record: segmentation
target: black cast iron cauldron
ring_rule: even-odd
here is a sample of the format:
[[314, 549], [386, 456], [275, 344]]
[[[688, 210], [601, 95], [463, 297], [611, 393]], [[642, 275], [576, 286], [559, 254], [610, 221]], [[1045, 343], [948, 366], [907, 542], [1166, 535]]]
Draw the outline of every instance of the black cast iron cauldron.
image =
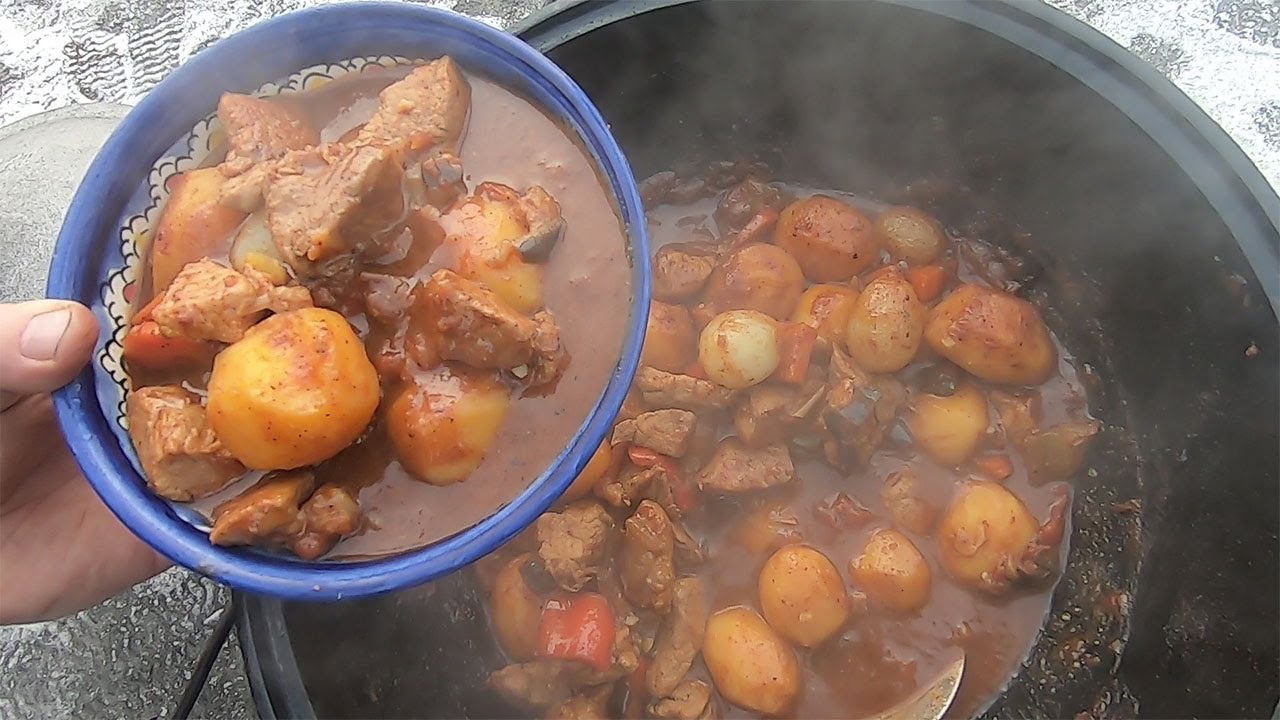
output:
[[[1002, 245], [1024, 260], [1023, 293], [1045, 306], [1051, 326], [1093, 371], [1091, 411], [1106, 424], [1076, 498], [1070, 555], [1047, 624], [1031, 655], [987, 716], [1270, 717], [1277, 703], [1280, 647], [1280, 455], [1280, 352], [1276, 312], [1280, 288], [1280, 200], [1229, 137], [1165, 79], [1108, 40], [1058, 11], [1039, 5], [978, 2], [684, 3], [665, 2], [562, 3], [525, 23], [518, 32], [564, 67], [602, 108], [640, 176], [699, 160], [765, 157], [786, 180], [926, 205], [957, 229]], [[261, 598], [239, 597], [239, 632], [256, 704], [263, 717], [487, 717], [511, 714], [482, 685], [497, 655], [466, 572], [429, 586], [375, 599], [332, 605], [285, 605]]]

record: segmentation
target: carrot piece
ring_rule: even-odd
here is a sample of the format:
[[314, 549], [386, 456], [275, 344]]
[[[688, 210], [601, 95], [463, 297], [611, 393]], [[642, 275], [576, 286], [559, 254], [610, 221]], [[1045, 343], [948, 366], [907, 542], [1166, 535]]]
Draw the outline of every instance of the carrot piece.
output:
[[807, 373], [811, 355], [818, 337], [816, 329], [804, 323], [783, 323], [779, 329], [779, 348], [780, 362], [775, 376], [784, 383], [799, 384], [804, 382]]
[[1008, 456], [1001, 454], [979, 456], [973, 460], [980, 473], [989, 479], [997, 482], [1005, 480], [1013, 474], [1014, 469]]
[[216, 352], [216, 346], [211, 343], [179, 337], [168, 337], [163, 334], [155, 321], [148, 319], [131, 326], [122, 343], [123, 357], [130, 364], [158, 370], [188, 367], [208, 362]]
[[938, 297], [942, 292], [948, 280], [948, 276], [944, 268], [938, 265], [928, 265], [919, 267], [911, 267], [906, 272], [906, 277], [914, 288], [920, 301], [927, 303]]
[[617, 632], [614, 612], [604, 597], [595, 593], [577, 593], [567, 597], [548, 600], [541, 613], [538, 631], [538, 648], [536, 654], [542, 657], [563, 659], [584, 662], [601, 671], [608, 670], [612, 664], [612, 646]]

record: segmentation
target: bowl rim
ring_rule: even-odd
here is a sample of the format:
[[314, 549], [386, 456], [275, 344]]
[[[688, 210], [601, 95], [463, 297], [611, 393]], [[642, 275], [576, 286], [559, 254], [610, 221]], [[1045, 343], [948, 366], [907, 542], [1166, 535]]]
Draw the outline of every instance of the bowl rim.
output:
[[629, 163], [604, 120], [582, 89], [559, 67], [516, 36], [448, 10], [390, 2], [344, 2], [286, 13], [246, 28], [197, 53], [153, 88], [122, 121], [91, 163], [70, 204], [55, 244], [46, 291], [47, 297], [77, 300], [93, 307], [101, 304], [96, 244], [105, 243], [101, 228], [114, 227], [127, 206], [107, 208], [103, 201], [117, 165], [148, 132], [148, 119], [165, 111], [167, 98], [193, 78], [211, 75], [221, 63], [288, 32], [377, 15], [379, 24], [424, 23], [480, 44], [520, 74], [543, 83], [570, 110], [566, 119], [595, 163], [619, 214], [630, 253], [632, 290], [631, 315], [616, 367], [593, 409], [549, 466], [516, 497], [471, 527], [430, 545], [388, 556], [358, 561], [307, 561], [212, 545], [206, 534], [175, 515], [167, 501], [155, 496], [132, 466], [109, 427], [95, 391], [96, 363], [91, 361], [72, 382], [53, 393], [55, 411], [67, 442], [85, 477], [109, 509], [140, 539], [173, 561], [240, 590], [294, 600], [331, 600], [380, 594], [426, 582], [460, 568], [493, 551], [529, 525], [562, 494], [606, 437], [638, 368], [651, 297], [649, 239], [638, 188]]

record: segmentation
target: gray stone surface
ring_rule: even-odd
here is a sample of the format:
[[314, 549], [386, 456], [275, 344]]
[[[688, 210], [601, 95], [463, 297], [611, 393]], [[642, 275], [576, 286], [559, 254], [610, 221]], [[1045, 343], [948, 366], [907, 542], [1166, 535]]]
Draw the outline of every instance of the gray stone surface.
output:
[[[26, 119], [25, 125], [0, 131], [0, 302], [40, 296], [50, 250], [75, 184], [119, 108], [94, 107], [77, 117], [64, 113], [35, 118], [44, 111], [93, 102], [132, 103], [175, 66], [203, 46], [258, 19], [320, 2], [309, 0], [0, 0], [0, 125]], [[184, 570], [174, 569], [93, 609], [61, 621], [0, 629], [0, 718], [93, 717], [150, 718], [170, 712], [228, 595], [224, 588]], [[1280, 185], [1280, 5], [1276, 0], [1048, 0], [1153, 63], [1210, 113], [1246, 151], [1275, 187]], [[249, 718], [255, 716], [235, 637], [220, 656], [195, 712], [199, 718]], [[542, 0], [440, 0], [433, 2], [504, 28], [544, 4]]]

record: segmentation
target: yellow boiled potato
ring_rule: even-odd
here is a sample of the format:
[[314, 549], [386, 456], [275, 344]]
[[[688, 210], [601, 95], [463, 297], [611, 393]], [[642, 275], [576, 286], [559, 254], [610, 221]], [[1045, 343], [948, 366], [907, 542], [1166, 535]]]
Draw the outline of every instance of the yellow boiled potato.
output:
[[457, 271], [465, 277], [485, 284], [505, 302], [522, 313], [531, 314], [543, 306], [543, 267], [538, 264], [526, 262], [515, 245], [529, 230], [519, 207], [519, 195], [509, 188], [485, 183], [468, 199], [440, 220], [448, 236], [450, 245], [457, 254]]
[[927, 603], [931, 587], [931, 571], [923, 555], [907, 536], [895, 530], [883, 529], [874, 533], [868, 541], [862, 553], [850, 563], [850, 573], [855, 585], [873, 601], [887, 607], [904, 612], [916, 611]]
[[775, 231], [775, 243], [794, 257], [807, 277], [818, 282], [845, 281], [870, 267], [879, 258], [880, 246], [871, 221], [857, 208], [831, 197], [817, 195], [794, 202], [782, 210]]
[[775, 371], [780, 361], [776, 322], [769, 316], [755, 310], [735, 310], [716, 315], [702, 331], [699, 341], [699, 361], [710, 380], [728, 388], [744, 388], [763, 382]]
[[641, 363], [666, 372], [680, 374], [685, 373], [695, 358], [696, 348], [696, 332], [688, 309], [684, 306], [652, 301], [641, 357]]
[[753, 555], [764, 555], [775, 551], [785, 545], [799, 542], [804, 539], [799, 519], [791, 509], [780, 505], [764, 505], [749, 513], [738, 522], [730, 536], [735, 544]]
[[543, 599], [528, 586], [520, 569], [529, 562], [531, 555], [525, 552], [506, 563], [496, 575], [490, 597], [491, 615], [495, 632], [503, 647], [514, 661], [521, 662], [532, 660], [537, 649], [538, 627], [543, 607]]
[[852, 286], [828, 283], [812, 285], [801, 296], [799, 302], [792, 316], [792, 321], [806, 324], [814, 328], [819, 336], [830, 342], [834, 342], [843, 338], [851, 312], [859, 294]]
[[964, 484], [940, 521], [937, 530], [939, 558], [944, 568], [956, 579], [988, 592], [999, 592], [1007, 588], [1014, 574], [1014, 569], [1037, 533], [1036, 520], [1024, 503], [1010, 491], [998, 483], [981, 481]]
[[966, 283], [957, 288], [935, 306], [929, 316], [925, 331], [925, 339], [934, 351], [981, 379], [990, 382], [1017, 385], [1036, 385], [1046, 380], [1056, 367], [1057, 353], [1040, 314], [1033, 305], [1008, 293]]
[[790, 316], [806, 285], [805, 276], [796, 260], [786, 251], [776, 245], [753, 243], [741, 247], [729, 254], [714, 270], [709, 278], [703, 298], [704, 305], [713, 312], [741, 309], [761, 311], [780, 321]]
[[460, 260], [458, 273], [468, 278], [484, 284], [514, 309], [526, 314], [532, 314], [543, 306], [543, 271], [542, 266], [524, 261], [519, 252], [513, 246], [490, 254], [482, 252], [464, 254]]
[[944, 465], [960, 465], [970, 458], [985, 436], [989, 425], [987, 401], [981, 391], [971, 384], [961, 385], [950, 397], [924, 394], [917, 397], [907, 421], [916, 442], [931, 458]]
[[363, 433], [379, 404], [379, 378], [359, 338], [342, 315], [327, 309], [307, 308], [274, 315], [250, 328], [243, 338], [217, 354], [208, 386], [208, 417], [212, 428], [228, 451], [245, 465], [254, 469], [290, 469], [325, 461], [352, 443]]
[[782, 547], [767, 560], [758, 578], [758, 588], [762, 613], [771, 627], [790, 640], [804, 647], [816, 646], [837, 632], [848, 618], [850, 602], [844, 582], [834, 563], [818, 550], [804, 545], [795, 544]]
[[890, 270], [878, 276], [867, 285], [854, 303], [847, 326], [846, 341], [850, 355], [857, 364], [872, 373], [891, 373], [902, 369], [914, 359], [922, 343], [926, 312], [911, 283], [895, 270]]
[[406, 469], [418, 479], [432, 484], [443, 485], [465, 480], [481, 463], [500, 430], [510, 403], [510, 391], [494, 374], [474, 373], [442, 367], [432, 373], [421, 376], [403, 390], [387, 410], [388, 432], [399, 459]]
[[747, 607], [735, 606], [717, 612], [708, 620], [703, 642], [703, 657], [715, 686], [727, 700], [741, 707], [769, 715], [781, 715], [791, 708], [800, 686], [799, 668], [794, 651], [757, 613]]
[[878, 217], [875, 224], [876, 232], [882, 243], [894, 259], [904, 259], [909, 262], [923, 264], [933, 262], [945, 250], [947, 241], [946, 235], [937, 221], [925, 212], [909, 206], [896, 206], [885, 209]]
[[149, 261], [152, 277], [152, 290], [157, 294], [166, 288], [186, 264], [217, 255], [219, 250], [225, 252], [232, 234], [245, 218], [244, 213], [219, 203], [220, 194], [227, 179], [218, 168], [211, 167], [192, 170], [176, 175], [168, 181], [169, 195], [156, 226]]

